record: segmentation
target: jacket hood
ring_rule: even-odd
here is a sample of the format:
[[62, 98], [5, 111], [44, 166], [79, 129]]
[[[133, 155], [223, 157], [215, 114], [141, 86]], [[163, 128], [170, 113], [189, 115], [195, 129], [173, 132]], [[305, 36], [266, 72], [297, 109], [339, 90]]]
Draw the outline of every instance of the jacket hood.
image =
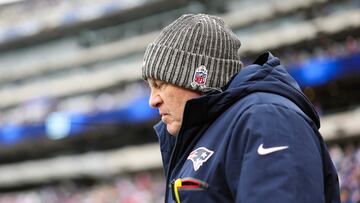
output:
[[[225, 110], [241, 98], [252, 93], [259, 92], [273, 93], [284, 97], [290, 100], [294, 103], [316, 124], [317, 128], [320, 128], [320, 124], [319, 117], [312, 104], [302, 92], [296, 81], [294, 80], [280, 63], [279, 59], [273, 56], [270, 52], [266, 52], [258, 57], [253, 64], [244, 68], [236, 75], [232, 79], [223, 89], [221, 93], [215, 91], [211, 92], [204, 96], [193, 100], [190, 100], [185, 107], [185, 112], [189, 112], [192, 121], [196, 123], [196, 119], [199, 122], [203, 121], [205, 115], [207, 115], [207, 119], [215, 119]], [[200, 116], [192, 115], [191, 111], [194, 107], [200, 110]]]

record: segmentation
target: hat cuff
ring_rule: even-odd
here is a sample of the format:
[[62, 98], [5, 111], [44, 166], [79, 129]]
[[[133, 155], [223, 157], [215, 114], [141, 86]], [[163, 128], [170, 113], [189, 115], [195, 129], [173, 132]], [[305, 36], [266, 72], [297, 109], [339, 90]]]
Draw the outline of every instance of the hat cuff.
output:
[[[205, 88], [220, 88], [224, 86], [228, 83], [232, 76], [239, 72], [242, 66], [241, 60], [215, 58], [183, 51], [181, 50], [157, 44], [149, 44], [144, 57], [142, 72], [142, 77], [145, 79], [150, 78], [167, 82], [185, 88], [205, 92]], [[196, 73], [200, 66], [205, 66], [207, 72], [204, 77], [205, 83], [201, 85], [194, 83]]]

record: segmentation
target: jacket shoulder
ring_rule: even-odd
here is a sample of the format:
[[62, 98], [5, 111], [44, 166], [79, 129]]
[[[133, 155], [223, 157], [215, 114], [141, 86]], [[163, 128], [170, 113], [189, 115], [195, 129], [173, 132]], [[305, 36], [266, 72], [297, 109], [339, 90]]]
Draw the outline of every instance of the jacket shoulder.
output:
[[259, 108], [265, 108], [268, 106], [275, 106], [280, 108], [284, 108], [296, 113], [302, 117], [309, 122], [312, 120], [294, 103], [290, 100], [282, 96], [275, 94], [263, 92], [257, 92], [248, 95], [235, 103], [231, 108], [236, 109], [239, 115], [245, 112], [255, 111]]

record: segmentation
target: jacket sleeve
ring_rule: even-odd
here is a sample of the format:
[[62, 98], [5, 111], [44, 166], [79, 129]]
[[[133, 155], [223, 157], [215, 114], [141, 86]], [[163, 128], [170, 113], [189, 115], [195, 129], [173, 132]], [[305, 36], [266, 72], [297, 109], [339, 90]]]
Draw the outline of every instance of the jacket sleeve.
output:
[[314, 130], [304, 118], [293, 110], [281, 106], [269, 104], [259, 104], [251, 107], [238, 117], [233, 128], [232, 134], [226, 154], [225, 167], [227, 181], [235, 203], [257, 203], [261, 202], [274, 203], [296, 203], [315, 202], [319, 203], [324, 202], [324, 185], [322, 167], [322, 161], [319, 143]]

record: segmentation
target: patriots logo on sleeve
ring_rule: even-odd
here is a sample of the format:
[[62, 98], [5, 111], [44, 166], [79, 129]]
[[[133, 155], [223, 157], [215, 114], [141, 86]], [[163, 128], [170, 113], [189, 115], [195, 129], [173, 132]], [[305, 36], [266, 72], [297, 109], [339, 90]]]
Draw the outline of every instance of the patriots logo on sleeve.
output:
[[214, 152], [204, 147], [200, 147], [190, 153], [187, 159], [192, 161], [195, 172], [196, 171], [202, 166], [204, 162], [205, 162], [211, 157]]

